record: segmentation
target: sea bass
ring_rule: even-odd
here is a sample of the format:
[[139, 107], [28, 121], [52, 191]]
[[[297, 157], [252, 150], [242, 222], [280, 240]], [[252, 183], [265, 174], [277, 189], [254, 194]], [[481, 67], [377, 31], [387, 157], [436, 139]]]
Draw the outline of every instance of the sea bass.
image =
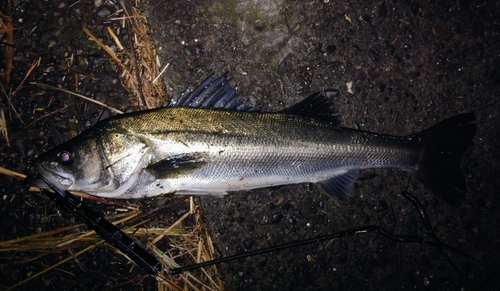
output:
[[465, 179], [461, 171], [461, 159], [473, 139], [476, 129], [474, 113], [466, 113], [452, 117], [414, 135], [399, 137], [340, 127], [327, 91], [316, 93], [303, 101], [283, 111], [268, 113], [254, 111], [238, 98], [224, 75], [217, 79], [210, 76], [194, 91], [187, 90], [167, 107], [115, 116], [99, 122], [79, 135], [35, 159], [34, 165], [38, 172], [53, 184], [64, 190], [82, 191], [96, 196], [123, 199], [149, 197], [167, 193], [224, 195], [226, 192], [297, 183], [316, 183], [327, 194], [345, 204], [349, 199], [351, 188], [361, 169], [380, 168], [398, 168], [408, 172], [450, 205], [459, 206], [465, 198], [467, 189]]

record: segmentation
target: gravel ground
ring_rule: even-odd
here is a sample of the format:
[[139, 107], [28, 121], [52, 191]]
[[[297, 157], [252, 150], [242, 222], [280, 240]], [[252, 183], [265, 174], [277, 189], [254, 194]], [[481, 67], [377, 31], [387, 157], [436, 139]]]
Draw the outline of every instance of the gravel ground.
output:
[[[500, 42], [499, 3], [495, 1], [375, 1], [289, 1], [269, 0], [247, 1], [196, 1], [143, 1], [162, 65], [170, 64], [164, 75], [170, 96], [177, 96], [188, 84], [195, 85], [212, 72], [219, 74], [228, 71], [242, 96], [265, 110], [279, 110], [298, 102], [313, 92], [335, 87], [341, 94], [334, 100], [344, 126], [397, 135], [415, 133], [447, 117], [464, 112], [476, 112], [478, 128], [473, 147], [466, 154], [463, 165], [470, 191], [465, 203], [458, 210], [445, 204], [408, 175], [396, 170], [363, 171], [355, 187], [350, 205], [340, 206], [320, 193], [313, 185], [296, 185], [234, 193], [222, 199], [202, 198], [203, 210], [217, 250], [224, 256], [374, 223], [400, 234], [425, 234], [414, 208], [400, 193], [405, 190], [418, 197], [426, 208], [438, 237], [448, 244], [468, 254], [471, 259], [449, 251], [443, 252], [458, 268], [453, 268], [439, 251], [426, 245], [396, 243], [375, 234], [363, 234], [259, 256], [221, 265], [226, 290], [495, 290], [500, 284], [496, 271], [500, 266], [496, 253], [499, 248], [499, 184], [496, 174], [500, 170], [498, 125], [500, 77]], [[122, 109], [126, 108], [126, 93], [121, 89], [116, 67], [80, 30], [85, 24], [97, 32], [104, 30], [109, 16], [117, 9], [110, 0], [98, 6], [94, 1], [30, 1], [15, 3], [13, 10], [17, 36], [12, 88], [16, 88], [36, 56], [42, 56], [42, 63], [30, 76], [30, 80], [75, 89], [75, 81], [61, 72], [60, 63], [73, 56], [77, 69], [93, 72], [97, 79], [82, 78], [78, 90]], [[11, 149], [4, 148], [0, 153], [2, 165], [26, 174], [32, 172], [29, 161], [49, 147], [75, 134], [99, 118], [99, 108], [58, 93], [25, 85], [11, 102], [25, 120], [34, 120], [43, 114], [35, 108], [44, 108], [49, 112], [71, 103], [76, 105], [31, 127], [18, 136]], [[36, 288], [101, 290], [105, 288], [154, 290], [156, 286], [151, 278], [139, 282], [140, 271], [129, 272], [125, 261], [102, 246], [79, 262], [72, 262], [38, 280], [19, 288], [29, 290]], [[43, 198], [27, 193], [21, 182], [1, 177], [1, 241], [72, 223], [69, 216], [58, 216], [55, 207]], [[8, 287], [56, 259], [58, 255], [41, 262], [22, 264], [0, 261], [0, 287]], [[9, 131], [15, 132], [24, 127], [13, 116]], [[6, 100], [2, 97], [3, 111], [10, 112]], [[134, 281], [122, 288], [117, 282]], [[52, 217], [48, 225], [43, 218]], [[19, 253], [19, 260], [28, 254]], [[109, 258], [97, 260], [103, 254]]]

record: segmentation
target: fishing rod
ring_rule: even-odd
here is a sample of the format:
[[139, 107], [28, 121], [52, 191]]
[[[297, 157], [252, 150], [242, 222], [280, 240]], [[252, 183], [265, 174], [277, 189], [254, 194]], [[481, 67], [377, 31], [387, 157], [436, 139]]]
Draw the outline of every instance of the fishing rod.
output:
[[99, 236], [119, 250], [131, 260], [148, 273], [154, 276], [161, 270], [161, 263], [154, 255], [132, 238], [125, 233], [119, 228], [90, 208], [68, 191], [61, 190], [46, 179], [40, 175], [40, 177], [50, 188], [54, 190], [55, 195], [42, 188], [42, 192], [55, 201], [57, 205], [73, 215], [82, 221]]
[[[158, 281], [164, 281], [157, 275], [161, 270], [161, 263], [152, 253], [142, 246], [136, 241], [110, 222], [80, 201], [68, 191], [61, 190], [41, 176], [39, 177], [56, 193], [53, 194], [46, 190], [41, 191], [57, 203], [57, 205], [81, 220], [99, 236], [119, 250], [131, 260], [149, 274], [154, 276]], [[279, 245], [225, 257], [204, 262], [165, 270], [168, 275], [176, 275], [185, 272], [209, 266], [232, 261], [261, 254], [273, 252], [295, 247], [316, 243], [327, 240], [331, 240], [358, 234], [375, 232], [391, 240], [398, 242], [427, 244], [438, 248], [450, 265], [458, 272], [458, 267], [441, 251], [445, 248], [470, 258], [472, 257], [440, 241], [435, 234], [432, 227], [428, 216], [422, 204], [412, 195], [404, 190], [403, 196], [411, 202], [416, 209], [426, 231], [430, 238], [425, 238], [418, 235], [401, 235], [395, 234], [379, 226], [373, 225], [369, 225], [341, 231], [331, 234], [317, 236], [312, 238]]]

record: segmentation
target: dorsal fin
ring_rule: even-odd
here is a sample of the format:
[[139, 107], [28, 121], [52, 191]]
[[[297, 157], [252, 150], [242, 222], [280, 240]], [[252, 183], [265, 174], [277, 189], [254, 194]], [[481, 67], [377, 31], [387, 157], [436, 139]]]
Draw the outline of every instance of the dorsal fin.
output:
[[229, 85], [229, 80], [227, 77], [228, 73], [226, 72], [218, 78], [214, 80], [214, 73], [209, 76], [192, 91], [186, 87], [186, 89], [177, 100], [171, 100], [168, 106], [173, 107], [207, 108], [216, 109], [236, 110], [241, 111], [257, 111], [258, 109], [247, 104], [239, 98], [236, 89]]
[[332, 102], [330, 101], [330, 97], [338, 95], [338, 91], [333, 89], [332, 89], [314, 93], [307, 98], [300, 102], [284, 110], [285, 113], [302, 116], [310, 117], [323, 122], [328, 122], [334, 125], [339, 125], [340, 121], [337, 115]]

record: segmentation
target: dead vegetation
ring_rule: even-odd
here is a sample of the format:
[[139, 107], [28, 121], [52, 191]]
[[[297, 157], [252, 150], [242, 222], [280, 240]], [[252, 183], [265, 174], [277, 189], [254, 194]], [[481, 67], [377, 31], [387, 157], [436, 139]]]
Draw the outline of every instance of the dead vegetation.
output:
[[[109, 45], [100, 41], [89, 28], [84, 28], [84, 32], [102, 49], [109, 55], [111, 59], [122, 71], [123, 85], [129, 93], [135, 108], [144, 109], [160, 107], [168, 98], [165, 86], [160, 77], [169, 64], [162, 67], [157, 57], [155, 48], [151, 40], [147, 20], [137, 2], [131, 7], [126, 7], [109, 17], [110, 21], [119, 21], [122, 28], [128, 30], [131, 50], [127, 51], [117, 36], [119, 33], [108, 27], [107, 31], [119, 49], [117, 53], [109, 49]], [[124, 213], [115, 213], [107, 218], [133, 237], [147, 243], [146, 247], [158, 257], [166, 271], [177, 266], [175, 260], [182, 257], [184, 262], [191, 264], [214, 259], [215, 253], [210, 236], [201, 218], [200, 204], [197, 198], [182, 200], [190, 210], [168, 227], [151, 227], [147, 214], [161, 209], [143, 210], [136, 205], [123, 205]], [[0, 251], [5, 259], [19, 251], [28, 251], [37, 255], [20, 259], [9, 257], [20, 264], [40, 259], [51, 253], [68, 254], [64, 259], [40, 272], [22, 280], [6, 290], [15, 289], [23, 284], [57, 268], [68, 261], [72, 260], [105, 242], [81, 224], [76, 224], [11, 240], [0, 242]], [[223, 290], [223, 284], [216, 265], [173, 277], [165, 273], [159, 274], [158, 290]], [[12, 22], [8, 16], [0, 13], [0, 34], [8, 34], [6, 44], [13, 44]], [[5, 80], [9, 83], [14, 47], [7, 45], [3, 45], [8, 67], [3, 72]], [[0, 110], [0, 131], [4, 139], [9, 140], [6, 121], [3, 110]], [[0, 173], [19, 179], [24, 179], [25, 175], [0, 167]], [[162, 249], [158, 244], [166, 236], [169, 240], [169, 250]], [[77, 75], [92, 76], [92, 72], [78, 72], [68, 67], [68, 73]], [[49, 89], [63, 90], [79, 98], [87, 99], [77, 93], [64, 89], [53, 87]], [[14, 98], [16, 90], [4, 93], [8, 100]], [[26, 74], [25, 81], [31, 73], [33, 68], [40, 65], [38, 60]], [[118, 113], [122, 112], [106, 104], [101, 104]], [[77, 253], [72, 251], [75, 247], [86, 247]], [[34, 85], [47, 87], [47, 85], [32, 83]], [[108, 201], [115, 204], [119, 202]], [[24, 81], [20, 86], [25, 86]]]

